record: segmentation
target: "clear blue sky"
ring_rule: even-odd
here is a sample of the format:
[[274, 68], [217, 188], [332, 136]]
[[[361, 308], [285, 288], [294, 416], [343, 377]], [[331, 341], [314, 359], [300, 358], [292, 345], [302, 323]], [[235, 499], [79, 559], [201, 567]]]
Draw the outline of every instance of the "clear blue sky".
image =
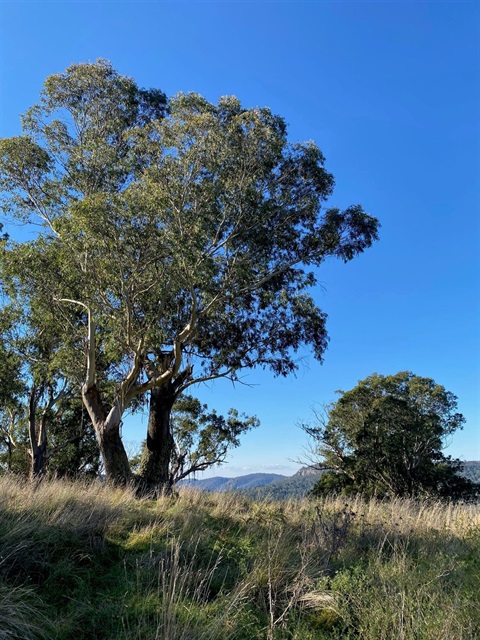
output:
[[[261, 418], [261, 427], [247, 435], [218, 475], [237, 475], [254, 471], [294, 472], [307, 440], [295, 424], [311, 418], [311, 405], [334, 401], [336, 389], [346, 390], [371, 373], [392, 374], [404, 369], [433, 378], [459, 397], [459, 408], [468, 420], [464, 431], [455, 435], [448, 452], [464, 459], [480, 459], [479, 412], [479, 349], [480, 79], [480, 4], [476, 2], [157, 2], [0, 1], [0, 137], [20, 133], [19, 116], [36, 100], [46, 75], [63, 71], [71, 63], [108, 58], [119, 72], [133, 76], [141, 86], [162, 88], [169, 96], [179, 91], [197, 91], [213, 101], [226, 94], [236, 94], [246, 106], [267, 106], [287, 119], [291, 141], [314, 139], [323, 151], [337, 186], [330, 204], [341, 206], [358, 203], [381, 220], [381, 241], [350, 264], [330, 263], [318, 273], [324, 287], [314, 295], [328, 315], [331, 341], [322, 367], [305, 351], [297, 376], [279, 380], [261, 371], [245, 372], [246, 387], [221, 381], [198, 390], [201, 399], [222, 412], [232, 406]], [[127, 419], [123, 435], [128, 443], [144, 438], [146, 421]]]

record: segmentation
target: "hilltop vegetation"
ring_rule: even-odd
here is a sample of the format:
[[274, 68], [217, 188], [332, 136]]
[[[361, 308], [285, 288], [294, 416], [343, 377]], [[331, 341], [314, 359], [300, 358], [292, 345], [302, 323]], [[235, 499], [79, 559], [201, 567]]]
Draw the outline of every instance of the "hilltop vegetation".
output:
[[458, 410], [458, 398], [430, 378], [418, 376], [408, 370], [386, 376], [375, 373], [362, 380], [350, 391], [338, 391], [340, 398], [321, 412], [315, 413], [316, 421], [303, 427], [312, 440], [314, 453], [321, 461], [321, 467], [325, 471], [314, 488], [314, 494], [327, 496], [330, 492], [348, 494], [360, 493], [365, 496], [432, 497], [455, 499], [472, 499], [478, 495], [479, 487], [461, 475], [462, 462], [443, 453], [446, 441], [458, 430], [463, 428], [466, 419]]
[[[276, 474], [258, 473], [233, 478], [215, 477], [200, 480], [186, 481], [192, 488], [209, 491], [239, 491], [244, 495], [256, 500], [268, 499], [273, 500], [287, 500], [293, 498], [302, 498], [308, 495], [318, 481], [323, 472], [311, 467], [304, 467], [291, 476], [283, 476]], [[460, 475], [474, 483], [480, 484], [480, 461], [464, 461], [461, 466]]]
[[44, 482], [37, 486], [4, 477], [0, 479], [0, 609], [3, 639], [87, 640], [284, 640], [361, 639], [368, 640], [474, 640], [480, 636], [479, 600], [480, 584], [480, 506], [396, 499], [386, 502], [356, 498], [290, 501], [282, 503], [253, 501], [234, 493], [208, 494], [182, 489], [179, 495], [152, 500], [137, 500], [130, 492], [95, 483], [88, 486], [63, 482]]

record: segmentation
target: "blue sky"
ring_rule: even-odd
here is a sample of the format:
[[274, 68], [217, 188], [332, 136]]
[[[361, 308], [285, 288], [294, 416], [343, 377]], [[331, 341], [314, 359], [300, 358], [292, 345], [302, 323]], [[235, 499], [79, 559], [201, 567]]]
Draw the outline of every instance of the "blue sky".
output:
[[[329, 317], [330, 346], [321, 367], [306, 350], [302, 354], [297, 376], [279, 380], [262, 371], [245, 372], [242, 386], [220, 381], [197, 390], [200, 399], [223, 412], [231, 406], [260, 418], [262, 426], [246, 435], [226, 466], [214, 472], [222, 476], [259, 471], [294, 472], [307, 440], [297, 424], [312, 418], [311, 407], [335, 400], [335, 389], [347, 390], [371, 373], [392, 374], [404, 369], [434, 379], [459, 397], [459, 408], [468, 420], [464, 431], [455, 435], [447, 452], [465, 459], [480, 459], [479, 411], [480, 313], [479, 215], [480, 211], [480, 5], [476, 2], [146, 2], [0, 1], [0, 136], [6, 137], [20, 132], [19, 115], [36, 101], [46, 75], [62, 71], [71, 63], [108, 58], [119, 72], [134, 77], [140, 86], [157, 87], [171, 95], [179, 91], [197, 91], [215, 102], [221, 95], [236, 94], [246, 106], [268, 106], [287, 120], [291, 141], [313, 139], [320, 146], [337, 183], [330, 204], [342, 207], [359, 202], [382, 222], [380, 242], [349, 264], [329, 263], [317, 273], [323, 286], [314, 296]], [[124, 436], [127, 443], [143, 439], [147, 422], [136, 416], [125, 421]]]

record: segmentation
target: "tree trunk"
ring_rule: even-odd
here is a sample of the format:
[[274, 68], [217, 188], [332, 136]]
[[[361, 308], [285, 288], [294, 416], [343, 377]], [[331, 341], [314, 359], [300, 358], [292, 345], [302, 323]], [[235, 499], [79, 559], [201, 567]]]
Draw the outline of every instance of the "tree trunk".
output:
[[170, 466], [175, 446], [171, 428], [171, 412], [176, 396], [171, 381], [151, 390], [148, 427], [146, 446], [142, 458], [139, 471], [140, 489], [143, 493], [155, 495], [161, 492], [170, 492], [172, 488]]
[[101, 455], [103, 460], [105, 471], [107, 481], [118, 486], [124, 486], [130, 483], [131, 479], [130, 465], [128, 459], [120, 434], [120, 424], [115, 428], [107, 428], [100, 426], [97, 430], [97, 425], [94, 424]]
[[11, 472], [12, 470], [13, 447], [12, 442], [9, 438], [7, 441], [7, 468], [8, 472]]
[[36, 447], [33, 453], [31, 468], [31, 478], [37, 480], [42, 478], [44, 474], [45, 470], [46, 452], [46, 444]]
[[29, 404], [29, 426], [30, 448], [31, 459], [30, 470], [30, 478], [33, 480], [39, 480], [44, 476], [45, 469], [47, 445], [46, 422], [46, 417], [44, 413], [39, 426], [36, 419], [37, 399], [36, 394], [37, 390], [35, 385], [33, 385], [30, 393]]
[[121, 412], [118, 406], [112, 407], [111, 411], [106, 416], [98, 389], [95, 384], [90, 386], [84, 385], [82, 392], [82, 398], [94, 428], [104, 466], [107, 481], [115, 485], [123, 486], [128, 484], [131, 480], [130, 464], [120, 435], [121, 417]]

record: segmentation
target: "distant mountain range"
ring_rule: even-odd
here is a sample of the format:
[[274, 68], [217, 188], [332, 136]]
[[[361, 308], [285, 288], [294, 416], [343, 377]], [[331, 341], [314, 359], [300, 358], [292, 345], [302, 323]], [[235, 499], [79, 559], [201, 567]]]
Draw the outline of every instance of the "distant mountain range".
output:
[[215, 477], [200, 480], [194, 479], [189, 479], [179, 482], [180, 485], [187, 486], [201, 490], [212, 491], [238, 491], [255, 498], [270, 497], [276, 499], [285, 499], [291, 497], [302, 497], [314, 486], [321, 472], [307, 467], [300, 470], [292, 476], [286, 476], [278, 474], [264, 473], [257, 473], [233, 478]]
[[287, 477], [279, 474], [255, 473], [233, 478], [221, 477], [214, 477], [200, 480], [196, 479], [188, 479], [178, 484], [209, 491], [216, 491], [220, 492], [233, 490], [238, 491], [242, 491], [267, 485], [286, 478]]
[[[303, 497], [312, 489], [322, 472], [310, 467], [304, 467], [292, 476], [286, 476], [278, 474], [260, 473], [250, 474], [233, 478], [217, 477], [199, 480], [195, 479], [186, 479], [178, 484], [191, 487], [201, 490], [212, 491], [237, 491], [245, 494], [252, 498], [257, 499], [269, 498], [279, 500]], [[462, 474], [474, 482], [480, 483], [480, 461], [465, 461]]]
[[476, 483], [480, 483], [480, 461], [465, 461], [463, 464], [463, 475], [470, 480]]

